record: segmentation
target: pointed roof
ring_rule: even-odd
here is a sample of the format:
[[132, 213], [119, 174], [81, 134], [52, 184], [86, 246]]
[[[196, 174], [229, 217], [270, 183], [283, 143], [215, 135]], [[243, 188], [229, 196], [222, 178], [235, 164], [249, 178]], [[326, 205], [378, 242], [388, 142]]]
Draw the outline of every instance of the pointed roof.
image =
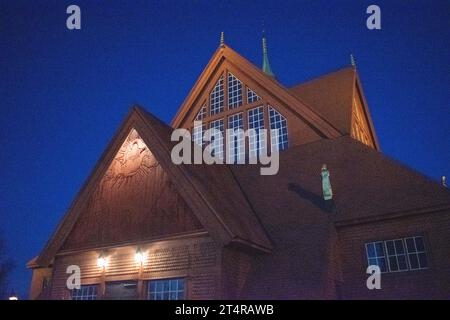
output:
[[205, 91], [208, 84], [209, 84], [225, 62], [230, 64], [244, 74], [254, 82], [281, 105], [297, 116], [321, 137], [328, 138], [334, 138], [342, 135], [332, 124], [308, 105], [300, 100], [292, 94], [272, 77], [269, 76], [260, 69], [225, 44], [217, 49], [189, 93], [174, 117], [171, 124], [175, 128], [183, 126], [191, 115], [199, 110], [192, 108], [200, 103], [198, 100]]
[[333, 124], [343, 134], [350, 134], [351, 130], [353, 98], [359, 95], [363, 106], [365, 115], [368, 121], [368, 125], [375, 142], [375, 149], [380, 150], [378, 139], [376, 133], [371, 117], [356, 67], [350, 66], [322, 76], [289, 88], [289, 92], [312, 107], [320, 114]]
[[[229, 168], [225, 166], [212, 170], [211, 166], [203, 165], [175, 165], [171, 160], [171, 151], [174, 144], [170, 139], [173, 129], [139, 106], [134, 106], [131, 110], [98, 162], [93, 171], [81, 189], [54, 233], [39, 256], [31, 262], [30, 266], [48, 266], [62, 245], [77, 221], [90, 196], [107, 170], [111, 162], [131, 130], [135, 129], [163, 169], [167, 174], [184, 200], [214, 240], [223, 245], [235, 244], [256, 250], [268, 251], [272, 248], [270, 241], [254, 214], [251, 207], [242, 194]], [[221, 181], [227, 182], [219, 185], [210, 183], [210, 181]], [[232, 201], [227, 197], [231, 197]]]
[[355, 68], [349, 67], [322, 76], [289, 88], [289, 91], [297, 97], [307, 103], [332, 122], [342, 133], [349, 133], [351, 124], [351, 110], [356, 73]]

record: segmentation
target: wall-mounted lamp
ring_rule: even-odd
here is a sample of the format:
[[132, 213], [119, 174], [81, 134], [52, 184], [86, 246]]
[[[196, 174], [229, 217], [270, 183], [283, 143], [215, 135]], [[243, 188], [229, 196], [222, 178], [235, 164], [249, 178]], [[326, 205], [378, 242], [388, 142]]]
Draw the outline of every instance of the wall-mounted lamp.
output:
[[101, 253], [98, 258], [97, 261], [97, 266], [103, 269], [105, 269], [107, 265], [107, 261], [103, 253]]
[[8, 300], [19, 300], [18, 297], [18, 295], [14, 292], [16, 291], [12, 290], [8, 298]]
[[135, 262], [139, 264], [140, 265], [142, 265], [143, 264], [144, 256], [140, 248], [138, 248], [135, 254]]

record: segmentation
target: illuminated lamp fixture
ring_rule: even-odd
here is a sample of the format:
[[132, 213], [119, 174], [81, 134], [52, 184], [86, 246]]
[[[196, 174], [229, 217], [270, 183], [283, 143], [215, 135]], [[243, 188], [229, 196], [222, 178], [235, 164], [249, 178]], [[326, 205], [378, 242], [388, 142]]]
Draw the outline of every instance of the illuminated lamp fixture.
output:
[[97, 266], [103, 269], [105, 269], [107, 264], [107, 262], [105, 257], [103, 253], [101, 253], [97, 259]]
[[11, 293], [9, 297], [8, 296], [8, 300], [19, 300], [18, 297], [18, 295], [13, 291], [11, 291]]
[[134, 258], [136, 263], [140, 265], [142, 265], [143, 264], [144, 256], [140, 248], [138, 248], [135, 254]]

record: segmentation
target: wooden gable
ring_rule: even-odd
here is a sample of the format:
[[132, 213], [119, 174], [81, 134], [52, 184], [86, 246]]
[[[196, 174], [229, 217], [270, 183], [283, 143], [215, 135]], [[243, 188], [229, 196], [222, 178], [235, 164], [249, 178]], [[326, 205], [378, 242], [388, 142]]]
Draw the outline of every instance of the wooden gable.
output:
[[202, 225], [177, 191], [168, 176], [138, 133], [133, 127], [113, 159], [103, 177], [91, 194], [74, 227], [63, 245], [63, 250], [71, 250], [76, 249], [137, 241], [190, 232], [202, 229]]
[[371, 118], [367, 102], [365, 99], [361, 83], [356, 68], [351, 66], [339, 70], [319, 77], [293, 87], [288, 90], [299, 99], [304, 101], [336, 127], [340, 131], [342, 135], [350, 135], [354, 138], [379, 151], [380, 149], [375, 130]]
[[380, 151], [380, 147], [372, 121], [362, 89], [357, 76], [356, 76], [352, 103], [351, 124], [351, 137], [358, 140], [366, 145]]
[[[131, 110], [89, 177], [75, 198], [64, 217], [38, 257], [29, 263], [29, 268], [48, 267], [60, 250], [73, 250], [111, 245], [118, 245], [122, 242], [139, 242], [183, 233], [202, 232], [206, 231], [216, 243], [224, 246], [233, 243], [264, 252], [271, 250], [271, 243], [227, 167], [222, 165], [214, 170], [206, 166], [175, 165], [171, 159], [171, 150], [174, 144], [169, 140], [173, 129], [138, 106], [134, 106]], [[234, 202], [224, 198], [222, 192], [233, 196]], [[214, 181], [227, 181], [225, 186], [217, 186]]]
[[[287, 119], [289, 130], [289, 145], [295, 145], [309, 142], [324, 138], [333, 138], [341, 135], [336, 129], [308, 106], [289, 93], [286, 89], [275, 80], [265, 74], [258, 68], [249, 62], [227, 46], [223, 46], [216, 51], [177, 113], [172, 122], [172, 126], [176, 128], [180, 127], [188, 129], [192, 128], [194, 120], [201, 120], [208, 126], [209, 122], [220, 119], [224, 119], [224, 129], [228, 128], [226, 118], [232, 114], [243, 113], [244, 130], [246, 127], [248, 110], [262, 105], [265, 109], [265, 116], [267, 121], [267, 107], [272, 106]], [[242, 104], [232, 108], [228, 102], [228, 78], [231, 75], [236, 78], [242, 86]], [[211, 113], [211, 93], [219, 80], [223, 78], [223, 111], [218, 113]], [[249, 91], [261, 98], [256, 101], [248, 101], [248, 95]], [[199, 114], [204, 116], [198, 118]]]

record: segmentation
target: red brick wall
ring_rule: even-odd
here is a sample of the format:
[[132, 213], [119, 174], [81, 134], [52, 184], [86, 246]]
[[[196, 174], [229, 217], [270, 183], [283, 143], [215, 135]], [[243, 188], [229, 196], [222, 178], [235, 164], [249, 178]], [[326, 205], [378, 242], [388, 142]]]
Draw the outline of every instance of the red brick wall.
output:
[[221, 272], [222, 292], [222, 299], [242, 299], [243, 292], [252, 270], [252, 258], [250, 255], [236, 249], [224, 248], [222, 252], [222, 268]]
[[[450, 212], [444, 212], [428, 213], [396, 219], [338, 228], [340, 252], [343, 274], [343, 280], [342, 297], [346, 299], [360, 298], [365, 299], [422, 299], [441, 298], [446, 299], [450, 298]], [[401, 238], [419, 235], [424, 236], [429, 268], [425, 270], [410, 271], [391, 273], [382, 273], [381, 278], [381, 290], [367, 290], [366, 281], [369, 276], [365, 273], [367, 266], [367, 262], [365, 250], [365, 243], [374, 241]]]

